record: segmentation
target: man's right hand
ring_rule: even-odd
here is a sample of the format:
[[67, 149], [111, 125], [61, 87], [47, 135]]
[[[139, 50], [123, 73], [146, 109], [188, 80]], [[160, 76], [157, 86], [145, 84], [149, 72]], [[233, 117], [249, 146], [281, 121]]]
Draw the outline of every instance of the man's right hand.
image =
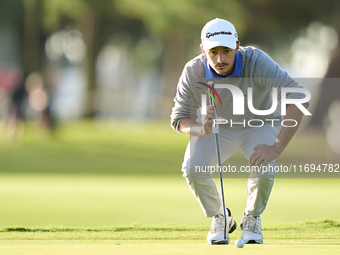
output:
[[212, 131], [212, 127], [214, 120], [216, 117], [216, 109], [214, 106], [210, 105], [208, 106], [207, 107], [207, 113], [204, 120], [203, 125], [202, 123], [198, 123], [194, 120], [189, 118], [186, 118], [182, 119], [179, 125], [179, 130], [180, 132], [189, 136], [201, 136], [210, 134]]
[[208, 106], [207, 107], [207, 114], [204, 120], [203, 124], [204, 134], [207, 135], [211, 133], [212, 131], [212, 126], [214, 122], [214, 118], [215, 119], [217, 118], [216, 113], [216, 108], [214, 106], [210, 105]]

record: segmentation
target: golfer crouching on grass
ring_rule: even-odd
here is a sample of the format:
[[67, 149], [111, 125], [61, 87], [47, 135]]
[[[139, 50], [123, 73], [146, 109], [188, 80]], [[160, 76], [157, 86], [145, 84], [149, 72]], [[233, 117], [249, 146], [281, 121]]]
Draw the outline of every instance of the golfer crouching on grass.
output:
[[[220, 155], [222, 163], [237, 151], [241, 151], [248, 160], [250, 166], [275, 166], [275, 160], [282, 153], [297, 130], [303, 117], [303, 108], [307, 113], [308, 101], [306, 94], [295, 92], [293, 88], [302, 88], [264, 52], [252, 47], [241, 47], [236, 30], [232, 23], [225, 20], [217, 18], [208, 22], [203, 28], [201, 34], [201, 54], [187, 63], [179, 80], [171, 116], [171, 125], [175, 131], [191, 136], [190, 142], [187, 147], [182, 166], [182, 171], [189, 187], [201, 206], [206, 217], [212, 217], [212, 224], [207, 236], [208, 243], [213, 244], [224, 238], [224, 211], [227, 215], [227, 228], [231, 234], [237, 227], [229, 209], [224, 210], [219, 193], [210, 172], [204, 171], [196, 171], [196, 166], [217, 166], [216, 151], [212, 129], [214, 119], [219, 118], [231, 121], [219, 127], [219, 143]], [[241, 238], [246, 243], [263, 243], [263, 236], [261, 230], [261, 215], [265, 209], [273, 186], [275, 171], [258, 172], [249, 173], [247, 188], [247, 204], [240, 225], [242, 231]], [[204, 108], [204, 96], [207, 92], [208, 83], [217, 86], [223, 84], [233, 85], [228, 89], [220, 87], [215, 90], [221, 99], [216, 107], [209, 105]], [[266, 115], [253, 114], [254, 110], [246, 106], [239, 105], [240, 109], [232, 102], [241, 99], [235, 97], [235, 91], [241, 91], [246, 102], [250, 86], [252, 90], [252, 105], [258, 112], [268, 110]], [[281, 92], [283, 88], [291, 89], [292, 93], [284, 93], [288, 102], [301, 102], [294, 104], [289, 104], [285, 107], [286, 113], [282, 117], [273, 104], [273, 96], [281, 101]], [[281, 124], [282, 118], [286, 120], [291, 120], [293, 124], [281, 127], [280, 132], [277, 127]], [[202, 121], [198, 121], [200, 109], [204, 109]], [[237, 114], [233, 114], [239, 110], [244, 110]], [[233, 194], [226, 194], [227, 198]], [[229, 243], [228, 233], [226, 237]]]

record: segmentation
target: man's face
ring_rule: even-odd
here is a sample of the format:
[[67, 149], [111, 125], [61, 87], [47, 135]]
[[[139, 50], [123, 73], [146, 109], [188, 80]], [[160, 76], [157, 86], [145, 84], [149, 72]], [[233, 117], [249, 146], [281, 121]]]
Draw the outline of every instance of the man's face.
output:
[[238, 43], [236, 49], [232, 49], [227, 47], [221, 46], [216, 47], [209, 50], [207, 52], [203, 50], [202, 44], [201, 46], [201, 50], [208, 60], [208, 62], [213, 69], [216, 73], [222, 76], [227, 76], [233, 71], [235, 60], [235, 56], [238, 51], [239, 47]]

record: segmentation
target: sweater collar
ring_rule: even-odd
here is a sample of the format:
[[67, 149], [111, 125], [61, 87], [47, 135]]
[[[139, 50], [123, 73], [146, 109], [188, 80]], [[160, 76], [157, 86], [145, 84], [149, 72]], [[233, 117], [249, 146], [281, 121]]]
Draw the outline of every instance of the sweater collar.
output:
[[242, 75], [242, 57], [240, 52], [238, 52], [235, 56], [235, 64], [233, 70], [229, 75], [225, 77], [218, 74], [212, 69], [207, 60], [206, 69], [206, 78], [207, 80], [213, 78], [219, 79], [226, 78], [230, 78], [234, 76], [239, 77], [243, 76]]

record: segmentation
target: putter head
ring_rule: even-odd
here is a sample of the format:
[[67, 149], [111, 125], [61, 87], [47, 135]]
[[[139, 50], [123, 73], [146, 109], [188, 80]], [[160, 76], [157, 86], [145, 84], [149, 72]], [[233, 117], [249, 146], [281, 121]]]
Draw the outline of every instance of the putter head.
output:
[[225, 240], [214, 240], [210, 241], [210, 243], [208, 244], [213, 245], [228, 245], [230, 241], [227, 239], [223, 239]]

